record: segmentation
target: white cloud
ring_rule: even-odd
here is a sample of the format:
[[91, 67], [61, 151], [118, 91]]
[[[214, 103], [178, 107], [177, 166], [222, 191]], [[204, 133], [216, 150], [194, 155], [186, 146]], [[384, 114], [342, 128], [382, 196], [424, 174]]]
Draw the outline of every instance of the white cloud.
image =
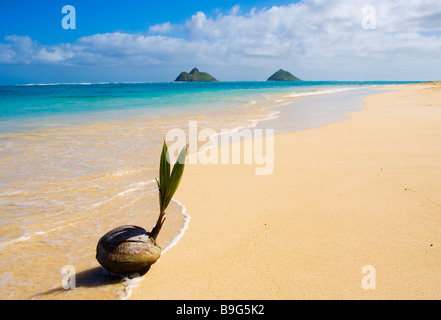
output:
[[171, 32], [174, 28], [170, 23], [171, 22], [166, 22], [166, 23], [154, 25], [149, 28], [149, 34], [166, 34]]
[[214, 21], [211, 19], [207, 19], [206, 15], [202, 12], [197, 12], [196, 14], [192, 16], [190, 20], [188, 20], [185, 24], [186, 34], [190, 41], [191, 40], [197, 40], [201, 38], [206, 34], [206, 30], [211, 29], [210, 25], [213, 25]]
[[[420, 71], [422, 76], [425, 67], [441, 75], [441, 67], [438, 56], [441, 51], [441, 2], [437, 0], [371, 0], [368, 4], [375, 8], [376, 30], [365, 30], [362, 26], [364, 15], [363, 6], [368, 3], [348, 0], [306, 0], [295, 4], [241, 12], [239, 6], [235, 6], [226, 15], [208, 16], [203, 12], [197, 12], [181, 26], [174, 26], [167, 22], [150, 27], [148, 34], [108, 33], [84, 37], [73, 43], [45, 46], [27, 37], [10, 36], [5, 38], [5, 43], [0, 43], [0, 64], [19, 63], [25, 64], [36, 63], [75, 65], [131, 66], [166, 65], [209, 65], [219, 67], [273, 67], [285, 66], [310, 72], [311, 77], [322, 72], [346, 75], [370, 75], [381, 74], [385, 77], [400, 72], [404, 77], [403, 69]], [[185, 37], [181, 38], [165, 35], [176, 29], [184, 30]]]
[[240, 13], [240, 7], [239, 5], [235, 5], [229, 12], [229, 14], [234, 16]]
[[50, 64], [64, 62], [74, 54], [70, 51], [71, 45], [69, 44], [64, 44], [48, 46], [44, 46], [27, 36], [10, 35], [12, 36], [5, 36], [6, 44], [0, 44], [0, 63], [7, 64]]

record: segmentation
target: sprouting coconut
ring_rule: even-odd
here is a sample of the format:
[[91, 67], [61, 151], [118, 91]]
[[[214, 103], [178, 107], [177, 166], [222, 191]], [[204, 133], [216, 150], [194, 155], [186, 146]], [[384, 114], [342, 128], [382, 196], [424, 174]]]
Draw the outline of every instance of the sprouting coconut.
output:
[[164, 140], [160, 161], [159, 180], [156, 179], [159, 191], [159, 195], [160, 213], [156, 224], [150, 232], [140, 227], [128, 225], [118, 227], [110, 231], [101, 237], [97, 245], [96, 259], [107, 271], [117, 274], [131, 274], [136, 273], [143, 274], [147, 272], [152, 264], [158, 260], [161, 254], [161, 248], [157, 245], [156, 240], [165, 220], [165, 211], [178, 187], [182, 177], [186, 159], [188, 146], [181, 151], [170, 174], [170, 165], [167, 145]]

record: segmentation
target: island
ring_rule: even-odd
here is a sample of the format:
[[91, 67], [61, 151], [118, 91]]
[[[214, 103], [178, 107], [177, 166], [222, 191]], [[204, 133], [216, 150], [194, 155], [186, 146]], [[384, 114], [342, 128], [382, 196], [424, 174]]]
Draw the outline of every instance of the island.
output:
[[267, 79], [267, 81], [302, 81], [302, 80], [293, 75], [289, 72], [282, 69], [278, 70], [280, 71], [275, 72], [272, 76]]
[[212, 82], [219, 81], [213, 77], [209, 74], [205, 72], [199, 72], [198, 68], [193, 68], [190, 73], [185, 72], [181, 72], [181, 74], [176, 78], [175, 82]]

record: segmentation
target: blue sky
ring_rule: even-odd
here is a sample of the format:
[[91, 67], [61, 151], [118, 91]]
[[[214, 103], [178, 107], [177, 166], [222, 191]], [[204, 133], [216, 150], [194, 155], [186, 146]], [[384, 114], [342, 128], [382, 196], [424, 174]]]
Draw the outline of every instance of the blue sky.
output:
[[[28, 83], [132, 81], [171, 81], [182, 71], [197, 67], [212, 74], [218, 79], [227, 81], [263, 80], [281, 67], [306, 80], [439, 80], [441, 76], [441, 2], [437, 0], [305, 0], [301, 1], [273, 0], [236, 1], [232, 0], [190, 1], [41, 0], [0, 1], [0, 84]], [[64, 5], [74, 5], [76, 29], [63, 30], [61, 22], [66, 15], [60, 11]]]
[[[27, 35], [46, 44], [53, 44], [65, 41], [72, 41], [86, 35], [119, 31], [124, 32], [147, 32], [150, 26], [166, 22], [183, 23], [198, 11], [202, 11], [209, 15], [216, 15], [220, 12], [227, 12], [237, 4], [244, 10], [248, 11], [255, 7], [263, 8], [293, 3], [299, 1], [292, 1], [280, 0], [276, 1], [260, 0], [248, 1], [226, 0], [188, 0], [184, 1], [132, 0], [122, 1], [118, 0], [12, 0], [10, 1], [0, 1], [0, 39], [10, 34]], [[65, 5], [74, 5], [77, 15], [77, 29], [66, 31], [60, 25], [63, 15], [60, 9]]]

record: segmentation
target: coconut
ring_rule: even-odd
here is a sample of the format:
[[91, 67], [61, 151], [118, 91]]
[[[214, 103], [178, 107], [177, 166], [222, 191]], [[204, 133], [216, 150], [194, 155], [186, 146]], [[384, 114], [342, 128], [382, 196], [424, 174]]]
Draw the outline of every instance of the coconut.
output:
[[179, 155], [170, 173], [170, 168], [168, 148], [164, 140], [160, 161], [160, 178], [156, 180], [158, 185], [160, 212], [157, 222], [150, 233], [138, 226], [126, 225], [115, 228], [102, 236], [97, 245], [96, 254], [96, 258], [101, 265], [111, 273], [128, 275], [138, 273], [142, 275], [148, 271], [151, 265], [155, 263], [159, 258], [161, 254], [161, 249], [156, 243], [156, 239], [165, 221], [165, 211], [173, 196], [177, 189], [183, 174], [188, 145], [183, 148]]
[[125, 225], [114, 229], [102, 236], [97, 245], [96, 254], [96, 258], [103, 267], [110, 272], [117, 274], [131, 274], [136, 273], [143, 274], [147, 272], [152, 264], [158, 260], [161, 254], [161, 250], [150, 236], [150, 233], [141, 227], [129, 225]]

